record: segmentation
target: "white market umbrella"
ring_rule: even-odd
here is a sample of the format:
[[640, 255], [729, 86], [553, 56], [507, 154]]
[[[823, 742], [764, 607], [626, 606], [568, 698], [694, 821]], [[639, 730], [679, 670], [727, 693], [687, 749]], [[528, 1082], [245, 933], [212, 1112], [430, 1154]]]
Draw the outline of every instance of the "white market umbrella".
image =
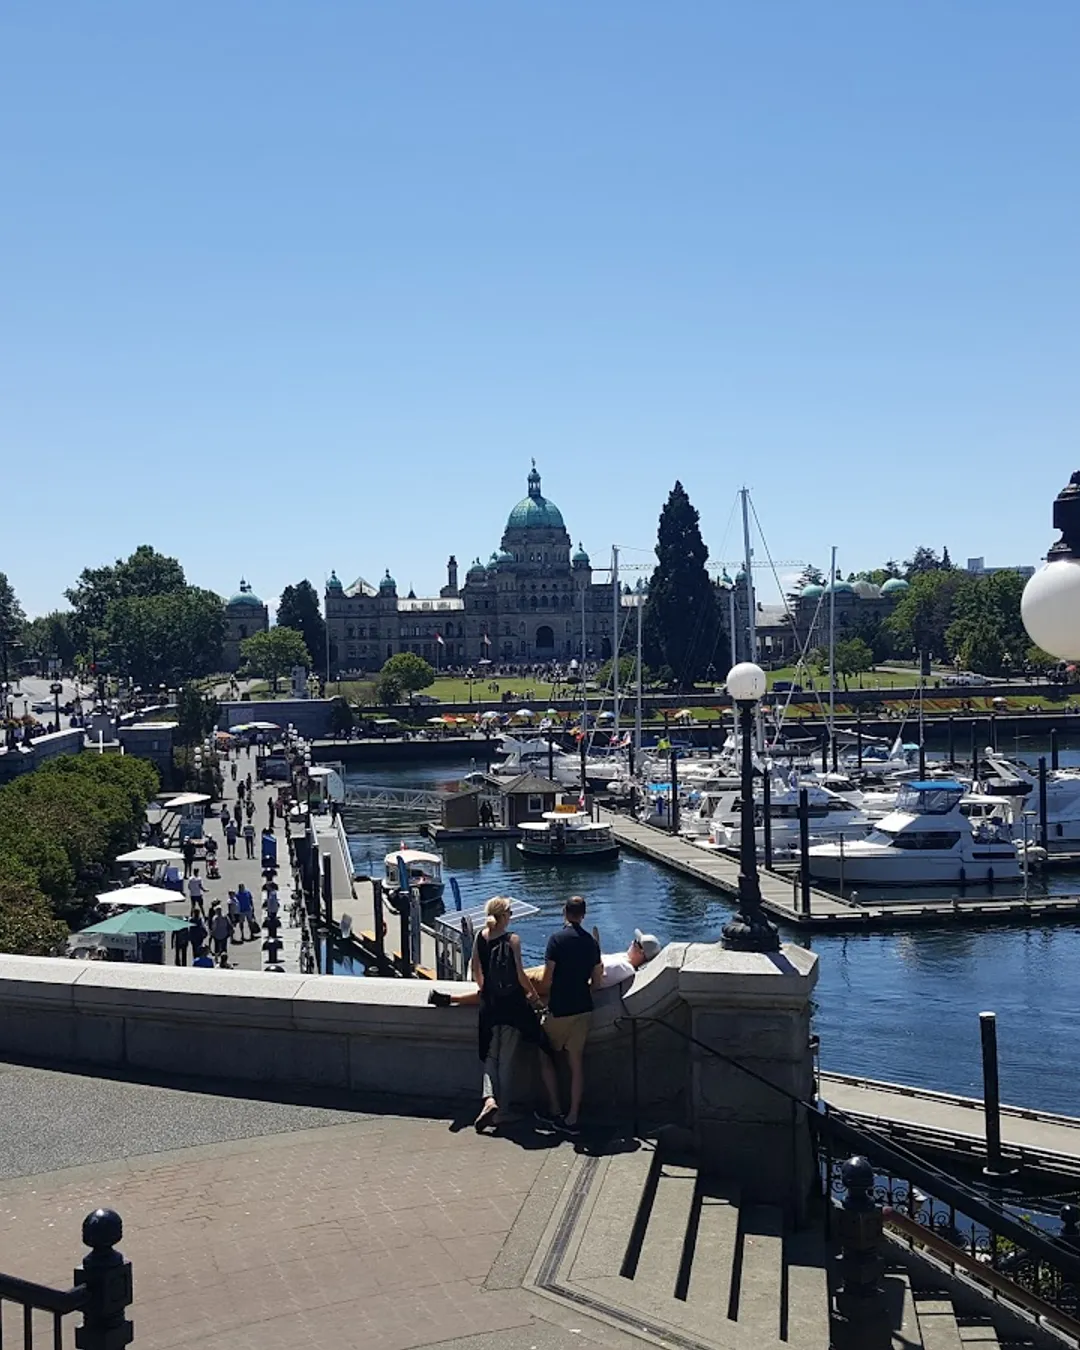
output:
[[116, 862], [145, 863], [155, 863], [179, 861], [183, 860], [183, 854], [177, 851], [156, 846], [142, 846], [117, 857]]
[[115, 890], [99, 893], [95, 898], [102, 904], [122, 906], [151, 906], [174, 902], [183, 899], [179, 892], [146, 883], [138, 883], [133, 885]]
[[514, 715], [521, 718], [531, 718], [533, 714], [532, 710], [528, 708], [520, 708]]
[[206, 803], [212, 800], [209, 795], [200, 793], [188, 792], [173, 797], [162, 803], [163, 809], [168, 810], [180, 809], [185, 806]]

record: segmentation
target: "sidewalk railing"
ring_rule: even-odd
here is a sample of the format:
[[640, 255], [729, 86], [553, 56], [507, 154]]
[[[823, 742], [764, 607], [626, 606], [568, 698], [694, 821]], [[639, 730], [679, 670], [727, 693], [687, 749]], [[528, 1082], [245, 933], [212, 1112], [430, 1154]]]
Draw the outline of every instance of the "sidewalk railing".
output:
[[[124, 1234], [120, 1216], [110, 1209], [98, 1209], [83, 1219], [82, 1240], [91, 1249], [75, 1272], [73, 1288], [59, 1289], [0, 1273], [0, 1344], [15, 1344], [4, 1338], [5, 1302], [21, 1308], [23, 1350], [51, 1344], [57, 1350], [64, 1344], [64, 1318], [81, 1312], [83, 1321], [75, 1330], [75, 1344], [79, 1350], [122, 1350], [134, 1341], [134, 1325], [125, 1315], [133, 1300], [132, 1266], [115, 1247]], [[35, 1339], [41, 1326], [48, 1325], [48, 1336]]]

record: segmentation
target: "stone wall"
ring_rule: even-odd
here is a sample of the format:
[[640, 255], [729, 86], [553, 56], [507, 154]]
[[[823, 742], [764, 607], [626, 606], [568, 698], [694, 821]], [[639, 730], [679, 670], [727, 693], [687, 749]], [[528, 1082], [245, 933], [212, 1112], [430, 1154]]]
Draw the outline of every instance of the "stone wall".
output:
[[330, 727], [330, 699], [279, 699], [275, 700], [225, 701], [219, 703], [219, 728], [225, 730], [234, 725], [259, 721], [272, 722], [284, 728], [291, 722], [304, 738], [316, 738], [328, 735]]
[[[427, 982], [186, 969], [0, 955], [0, 1055], [127, 1071], [175, 1072], [228, 1082], [389, 1094], [401, 1107], [476, 1103], [480, 1081], [475, 1010], [429, 1008]], [[586, 1108], [635, 1118], [643, 1126], [674, 1124], [690, 1131], [704, 1160], [742, 1178], [744, 1193], [779, 1199], [808, 1189], [810, 1160], [805, 1117], [784, 1092], [808, 1099], [813, 1087], [809, 1038], [810, 995], [817, 978], [816, 956], [793, 945], [769, 956], [726, 952], [714, 944], [672, 944], [621, 990], [600, 994], [588, 1046]], [[515, 1095], [527, 1100], [534, 1090], [535, 1065], [521, 1055]], [[705, 1045], [747, 1066], [757, 1079], [704, 1049]]]
[[48, 760], [58, 756], [82, 752], [84, 741], [84, 731], [78, 727], [53, 733], [39, 736], [28, 746], [21, 743], [14, 748], [0, 748], [0, 782], [5, 782], [23, 773], [32, 771]]

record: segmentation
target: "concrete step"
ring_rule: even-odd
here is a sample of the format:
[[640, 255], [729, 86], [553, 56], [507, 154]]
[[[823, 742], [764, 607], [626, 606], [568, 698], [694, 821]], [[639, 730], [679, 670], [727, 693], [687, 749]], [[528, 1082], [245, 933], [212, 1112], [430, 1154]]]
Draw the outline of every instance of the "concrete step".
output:
[[654, 1190], [651, 1207], [633, 1278], [637, 1291], [646, 1297], [675, 1298], [679, 1287], [691, 1215], [694, 1205], [697, 1182], [697, 1169], [664, 1162], [660, 1167]]
[[595, 1197], [584, 1232], [570, 1272], [571, 1281], [619, 1276], [626, 1260], [641, 1208], [649, 1193], [652, 1169], [659, 1166], [658, 1156], [651, 1147], [644, 1145], [636, 1150], [615, 1154], [608, 1159], [598, 1188], [594, 1186]]
[[826, 1244], [823, 1232], [819, 1227], [787, 1234], [784, 1244], [784, 1268], [786, 1287], [786, 1300], [782, 1300], [780, 1338], [799, 1350], [814, 1350], [830, 1345], [830, 1315]]
[[885, 1270], [882, 1280], [892, 1337], [891, 1342], [892, 1350], [923, 1350], [923, 1342], [914, 1300], [909, 1273], [902, 1266]]
[[950, 1299], [939, 1297], [916, 1297], [915, 1304], [924, 1350], [964, 1350], [954, 1308]]
[[697, 1202], [691, 1221], [692, 1229], [691, 1241], [692, 1253], [685, 1290], [679, 1289], [689, 1308], [703, 1318], [718, 1322], [728, 1319], [732, 1312], [733, 1277], [739, 1226], [739, 1194], [735, 1188], [725, 1190], [707, 1183], [699, 1186]]
[[778, 1340], [780, 1333], [781, 1292], [783, 1275], [783, 1220], [781, 1211], [774, 1206], [757, 1205], [741, 1210], [735, 1300], [738, 1324], [765, 1339]]
[[996, 1329], [988, 1320], [965, 1320], [958, 1315], [957, 1322], [961, 1342], [964, 1347], [971, 1347], [971, 1350], [999, 1350], [1000, 1342]]

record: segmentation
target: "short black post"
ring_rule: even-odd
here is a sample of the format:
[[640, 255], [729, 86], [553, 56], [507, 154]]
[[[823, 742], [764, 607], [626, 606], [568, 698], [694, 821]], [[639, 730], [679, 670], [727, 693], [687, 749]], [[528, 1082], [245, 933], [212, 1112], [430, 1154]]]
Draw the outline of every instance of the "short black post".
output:
[[838, 755], [839, 743], [834, 730], [830, 729], [831, 758], [832, 770], [834, 773], [838, 772]]
[[82, 1241], [92, 1249], [74, 1273], [74, 1284], [87, 1288], [88, 1300], [83, 1309], [83, 1323], [75, 1332], [75, 1343], [79, 1350], [121, 1350], [132, 1343], [134, 1335], [133, 1322], [124, 1315], [133, 1302], [132, 1264], [116, 1248], [123, 1235], [121, 1216], [111, 1209], [97, 1209], [83, 1220]]
[[926, 758], [925, 745], [921, 737], [918, 750], [919, 748], [919, 770], [920, 780], [925, 780], [926, 776]]
[[380, 878], [372, 878], [373, 900], [374, 948], [376, 960], [376, 968], [380, 976], [386, 974], [385, 925], [383, 895], [383, 884]]
[[773, 862], [771, 814], [771, 774], [766, 767], [763, 777], [763, 826], [764, 862], [766, 869], [771, 870]]
[[829, 769], [829, 736], [826, 732], [823, 736], [821, 745], [822, 767], [822, 772], [827, 773]]
[[980, 1015], [980, 1027], [983, 1073], [984, 1114], [986, 1145], [986, 1162], [984, 1173], [989, 1176], [1007, 1175], [1008, 1171], [1003, 1166], [1001, 1150], [1000, 1115], [1000, 1103], [996, 1030], [996, 1013], [983, 1011]]
[[580, 794], [583, 800], [587, 793], [587, 772], [586, 768], [587, 752], [587, 739], [583, 727], [581, 739], [579, 744], [580, 764]]
[[1038, 800], [1039, 822], [1039, 841], [1042, 848], [1048, 851], [1048, 818], [1047, 795], [1047, 765], [1046, 756], [1038, 758]]
[[670, 829], [672, 834], [678, 834], [679, 822], [678, 768], [677, 770], [678, 751], [673, 748], [670, 755], [670, 789], [671, 793], [670, 810]]
[[996, 714], [991, 712], [989, 718], [989, 743], [993, 751], [997, 752], [998, 748], [997, 725]]
[[548, 777], [549, 781], [554, 781], [554, 746], [553, 735], [549, 732], [547, 740]]
[[1059, 754], [1058, 731], [1056, 727], [1050, 729], [1050, 760], [1051, 768], [1055, 771], [1059, 769]]
[[400, 944], [399, 953], [399, 970], [404, 977], [408, 978], [412, 977], [411, 956], [410, 911], [411, 897], [406, 893], [402, 893], [400, 900], [401, 907], [399, 913], [400, 924], [399, 937]]
[[838, 1325], [835, 1329], [838, 1345], [845, 1347], [875, 1345], [879, 1343], [871, 1328], [873, 1324], [883, 1322], [886, 1312], [881, 1284], [883, 1231], [883, 1213], [872, 1194], [875, 1182], [874, 1168], [865, 1157], [851, 1157], [841, 1168], [841, 1180], [844, 1187], [843, 1197], [835, 1205], [831, 1218], [841, 1250], [840, 1285], [835, 1298]]
[[333, 973], [333, 954], [334, 950], [333, 927], [332, 865], [330, 853], [322, 853], [322, 894], [324, 907], [326, 936], [326, 948], [323, 974], [329, 975]]
[[970, 750], [972, 766], [972, 775], [973, 779], [977, 780], [979, 772], [978, 737], [976, 720], [973, 717], [970, 722]]
[[811, 895], [809, 857], [809, 816], [808, 793], [807, 788], [800, 788], [798, 807], [800, 850], [801, 911], [804, 916], [811, 917]]
[[863, 766], [863, 740], [861, 708], [857, 708], [856, 715], [856, 750], [857, 768], [861, 770]]
[[950, 714], [947, 720], [948, 738], [948, 757], [950, 765], [955, 765], [956, 760], [955, 731], [955, 720], [954, 716]]

